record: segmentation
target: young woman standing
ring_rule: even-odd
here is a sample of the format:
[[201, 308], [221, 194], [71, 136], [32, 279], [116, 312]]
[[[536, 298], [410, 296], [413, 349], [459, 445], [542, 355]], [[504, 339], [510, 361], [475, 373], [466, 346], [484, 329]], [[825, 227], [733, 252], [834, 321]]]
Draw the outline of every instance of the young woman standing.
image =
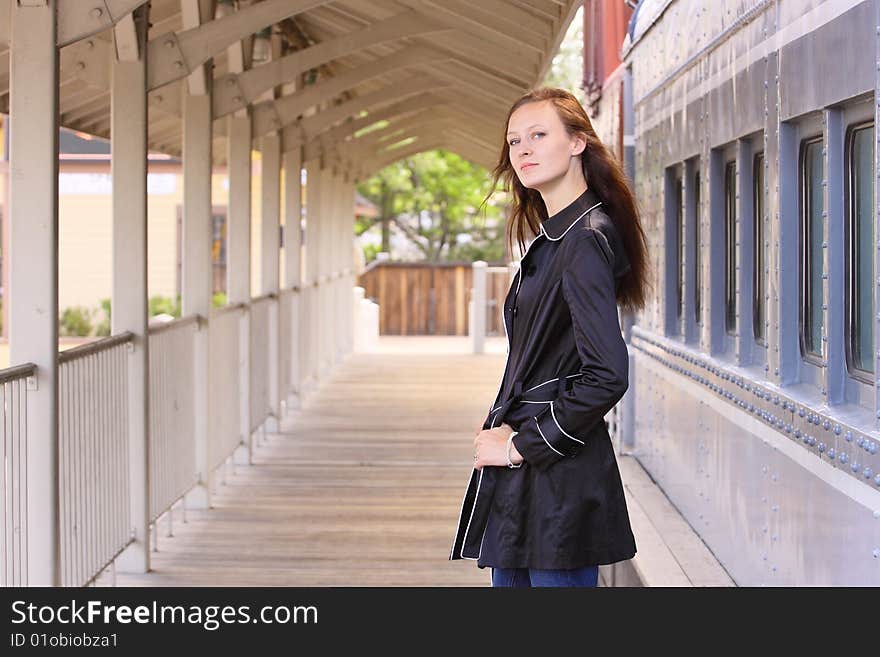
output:
[[618, 304], [631, 311], [643, 308], [648, 288], [647, 249], [636, 201], [618, 161], [599, 140], [583, 107], [569, 91], [543, 87], [520, 97], [509, 110], [501, 158], [493, 173], [493, 190], [501, 178], [513, 197], [507, 242], [516, 235], [522, 253], [527, 233], [535, 236], [523, 254], [502, 311], [508, 340], [507, 361], [499, 392], [474, 442], [474, 469], [464, 498], [450, 559], [475, 559], [479, 568], [492, 567], [492, 586], [597, 586], [598, 566], [632, 558], [636, 550], [615, 455], [604, 418], [628, 388], [628, 352], [618, 321]]

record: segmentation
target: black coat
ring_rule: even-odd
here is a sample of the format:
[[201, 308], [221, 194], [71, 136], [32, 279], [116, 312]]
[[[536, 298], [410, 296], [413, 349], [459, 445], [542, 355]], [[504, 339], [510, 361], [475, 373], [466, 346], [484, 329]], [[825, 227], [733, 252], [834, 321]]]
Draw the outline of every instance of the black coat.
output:
[[619, 325], [615, 293], [620, 277], [630, 269], [619, 235], [595, 193], [588, 189], [575, 201], [543, 222], [539, 233], [529, 245], [504, 302], [503, 315], [508, 342], [507, 360], [500, 390], [484, 422], [483, 430], [507, 423], [517, 432], [512, 441], [525, 460], [520, 468], [489, 466], [473, 470], [463, 501], [450, 559], [476, 559], [479, 567], [575, 568], [630, 559], [636, 551], [615, 454], [604, 417], [628, 389], [628, 353]]

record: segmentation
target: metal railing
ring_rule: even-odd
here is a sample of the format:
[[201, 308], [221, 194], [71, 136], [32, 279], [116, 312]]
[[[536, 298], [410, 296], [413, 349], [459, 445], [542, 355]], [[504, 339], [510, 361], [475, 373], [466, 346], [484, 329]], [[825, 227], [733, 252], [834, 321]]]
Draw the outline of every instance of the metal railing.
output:
[[273, 317], [277, 315], [277, 295], [271, 294], [253, 299], [250, 306], [250, 427], [251, 432], [256, 431], [272, 413], [270, 394], [270, 377], [272, 366], [270, 362], [272, 351], [273, 334], [272, 327]]
[[293, 381], [294, 345], [294, 312], [299, 299], [297, 289], [286, 289], [281, 292], [278, 300], [279, 352], [280, 382], [280, 392], [282, 399], [297, 392], [296, 387]]
[[27, 416], [27, 379], [35, 375], [36, 367], [33, 363], [0, 370], [0, 430], [2, 434], [3, 463], [0, 472], [0, 489], [2, 496], [2, 525], [0, 529], [0, 544], [3, 550], [0, 578], [4, 586], [27, 586]]
[[195, 370], [194, 349], [196, 333], [200, 330], [200, 316], [192, 316], [161, 325], [150, 326], [149, 372], [150, 394], [149, 416], [150, 420], [150, 521], [154, 522], [198, 482], [195, 457]]
[[246, 391], [243, 386], [242, 367], [242, 340], [245, 336], [242, 325], [249, 317], [248, 304], [231, 304], [211, 312], [209, 322], [209, 396], [212, 413], [212, 423], [209, 437], [212, 468], [218, 468], [244, 441], [241, 429], [241, 400]]
[[82, 586], [89, 583], [126, 548], [132, 539], [130, 510], [129, 433], [128, 419], [129, 397], [128, 354], [134, 335], [126, 332], [62, 352], [58, 355], [59, 399], [59, 475], [61, 584], [67, 586]]

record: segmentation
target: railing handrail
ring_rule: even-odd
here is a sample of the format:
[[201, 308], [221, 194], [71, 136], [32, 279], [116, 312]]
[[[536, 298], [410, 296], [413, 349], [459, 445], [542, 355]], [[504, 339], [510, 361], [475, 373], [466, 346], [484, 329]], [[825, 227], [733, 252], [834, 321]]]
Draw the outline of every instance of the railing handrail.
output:
[[248, 308], [248, 304], [244, 302], [238, 302], [229, 304], [216, 308], [211, 308], [211, 314], [217, 316], [232, 312], [236, 310], [244, 310]]
[[36, 366], [33, 362], [10, 367], [4, 369], [0, 369], [0, 384], [6, 383], [12, 381], [25, 378], [33, 375], [36, 371]]
[[115, 335], [107, 337], [63, 351], [58, 353], [58, 364], [64, 364], [111, 348], [119, 345], [132, 342], [135, 336], [131, 331], [126, 331]]
[[251, 298], [251, 304], [254, 304], [260, 302], [266, 301], [272, 299], [277, 299], [279, 293], [275, 292], [271, 292], [255, 297]]
[[185, 326], [192, 323], [201, 324], [204, 320], [203, 315], [195, 314], [180, 318], [179, 318], [166, 322], [157, 322], [149, 326], [148, 333], [151, 336], [164, 331]]

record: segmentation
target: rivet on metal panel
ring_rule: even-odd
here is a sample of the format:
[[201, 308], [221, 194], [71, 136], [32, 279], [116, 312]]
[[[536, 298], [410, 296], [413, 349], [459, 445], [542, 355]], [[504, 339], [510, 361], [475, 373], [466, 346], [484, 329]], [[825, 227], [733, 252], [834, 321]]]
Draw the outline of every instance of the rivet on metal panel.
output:
[[101, 8], [95, 7], [97, 8], [93, 8], [90, 12], [90, 16], [94, 19], [99, 19], [103, 15], [103, 11]]

